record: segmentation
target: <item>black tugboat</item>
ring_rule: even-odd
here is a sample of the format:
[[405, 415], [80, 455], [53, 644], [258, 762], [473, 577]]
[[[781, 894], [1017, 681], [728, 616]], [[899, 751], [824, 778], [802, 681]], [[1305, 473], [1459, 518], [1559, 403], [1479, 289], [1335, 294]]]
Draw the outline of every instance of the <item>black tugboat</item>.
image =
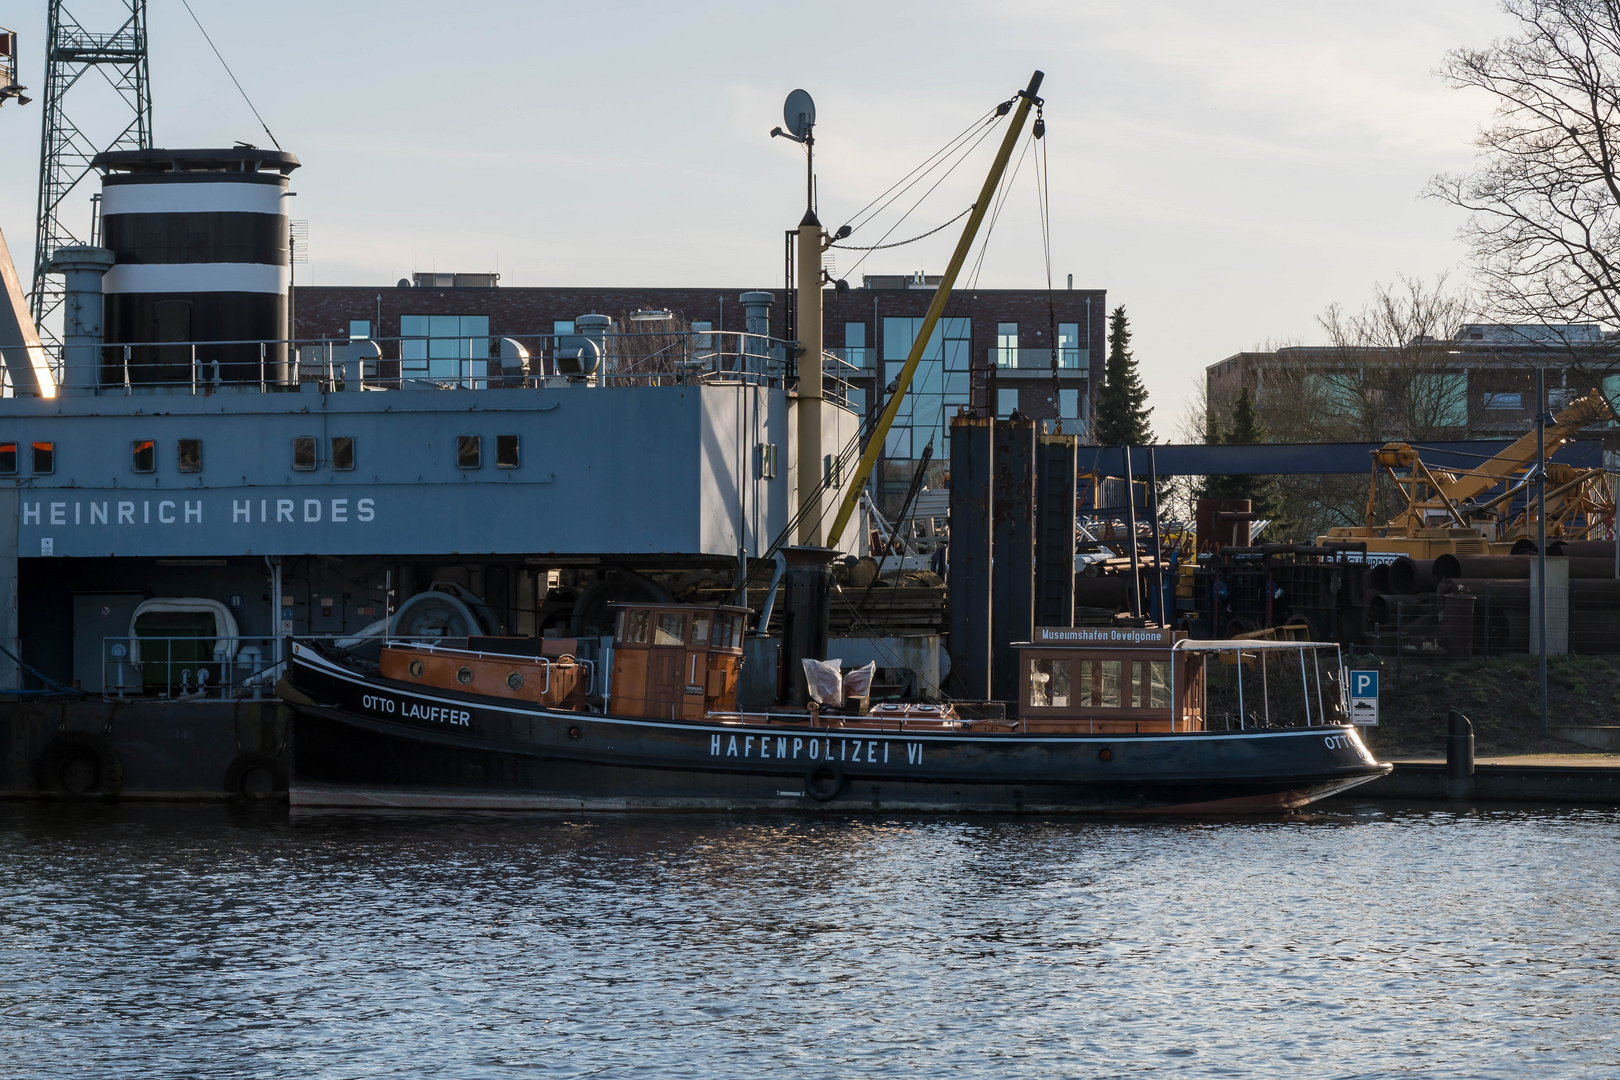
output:
[[[949, 704], [739, 711], [735, 703], [745, 609], [672, 605], [620, 608], [609, 674], [566, 652], [574, 643], [559, 639], [472, 639], [426, 644], [386, 643], [376, 664], [338, 659], [296, 642], [282, 693], [297, 709], [291, 801], [300, 806], [603, 809], [850, 809], [1052, 812], [1253, 812], [1294, 808], [1386, 774], [1345, 719], [1337, 645], [1286, 641], [1196, 642], [1160, 628], [1052, 628], [1019, 645], [1022, 692], [1017, 719], [973, 717]], [[1206, 707], [1206, 660], [1252, 666], [1260, 655], [1302, 672], [1291, 726], [1274, 727], [1270, 712], [1285, 699], [1277, 688], [1238, 708], [1235, 726], [1215, 731]]]

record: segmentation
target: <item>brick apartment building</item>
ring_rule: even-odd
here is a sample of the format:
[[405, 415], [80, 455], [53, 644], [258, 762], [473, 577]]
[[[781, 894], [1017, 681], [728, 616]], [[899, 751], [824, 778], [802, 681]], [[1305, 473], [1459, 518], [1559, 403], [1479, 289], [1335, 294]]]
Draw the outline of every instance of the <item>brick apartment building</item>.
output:
[[[1106, 291], [980, 289], [954, 293], [886, 444], [879, 492], [886, 504], [905, 489], [928, 440], [935, 442], [930, 482], [936, 484], [948, 455], [949, 418], [963, 407], [1004, 416], [1014, 411], [1050, 423], [1061, 417], [1065, 432], [1082, 433], [1089, 429], [1101, 365], [1106, 349]], [[489, 338], [516, 337], [537, 357], [549, 355], [548, 339], [574, 332], [574, 319], [587, 314], [608, 315], [622, 328], [629, 313], [647, 310], [667, 311], [694, 332], [743, 332], [746, 328], [741, 295], [756, 288], [506, 287], [492, 274], [420, 273], [391, 287], [298, 287], [295, 298], [296, 338], [379, 340], [386, 358], [473, 347]], [[864, 277], [860, 287], [824, 293], [825, 345], [851, 365], [852, 406], [875, 417], [916, 336], [939, 279], [918, 274]], [[769, 318], [771, 336], [789, 337], [792, 299], [784, 289], [764, 287], [776, 297]], [[1058, 373], [1052, 371], [1054, 331], [1057, 337]]]
[[[1208, 401], [1227, 408], [1245, 386], [1262, 402], [1268, 393], [1320, 395], [1329, 406], [1351, 411], [1392, 392], [1388, 387], [1395, 382], [1422, 396], [1434, 437], [1459, 438], [1516, 436], [1533, 426], [1535, 411], [1535, 369], [1543, 368], [1549, 408], [1554, 411], [1594, 389], [1602, 389], [1612, 403], [1620, 399], [1620, 339], [1596, 324], [1540, 325], [1476, 324], [1462, 326], [1451, 340], [1418, 341], [1399, 349], [1358, 347], [1304, 346], [1238, 353], [1205, 368]], [[1380, 380], [1380, 367], [1404, 366], [1406, 380]], [[1405, 434], [1391, 430], [1378, 436]]]

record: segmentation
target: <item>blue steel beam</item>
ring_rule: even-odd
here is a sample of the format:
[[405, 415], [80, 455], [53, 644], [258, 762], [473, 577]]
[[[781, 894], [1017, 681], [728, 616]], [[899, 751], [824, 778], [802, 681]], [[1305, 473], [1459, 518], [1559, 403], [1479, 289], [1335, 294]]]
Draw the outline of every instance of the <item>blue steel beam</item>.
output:
[[[1384, 443], [1270, 444], [1216, 445], [1176, 444], [1155, 446], [1157, 470], [1159, 476], [1208, 475], [1368, 474], [1372, 470], [1371, 452]], [[1430, 468], [1459, 469], [1475, 467], [1512, 445], [1509, 439], [1413, 444]], [[1080, 472], [1122, 476], [1124, 465], [1122, 448], [1081, 446], [1077, 455]], [[1595, 439], [1569, 443], [1553, 455], [1553, 460], [1579, 467], [1596, 468], [1602, 465], [1602, 447]], [[1133, 475], [1148, 475], [1148, 454], [1132, 454]]]

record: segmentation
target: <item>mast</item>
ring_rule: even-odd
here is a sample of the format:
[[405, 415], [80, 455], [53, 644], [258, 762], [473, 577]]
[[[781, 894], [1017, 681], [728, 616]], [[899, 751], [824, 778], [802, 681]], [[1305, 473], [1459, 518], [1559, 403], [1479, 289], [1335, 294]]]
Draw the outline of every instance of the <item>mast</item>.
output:
[[811, 205], [799, 225], [797, 243], [796, 327], [799, 343], [797, 398], [795, 402], [797, 429], [797, 482], [800, 501], [800, 545], [820, 546], [825, 494], [822, 487], [823, 453], [822, 427], [823, 409], [823, 337], [822, 253], [826, 235]]
[[[865, 449], [851, 479], [842, 503], [825, 540], [826, 545], [835, 546], [852, 515], [910, 385], [924, 350], [933, 333], [1003, 175], [1032, 105], [1042, 103], [1037, 94], [1045, 73], [1036, 70], [1025, 90], [1019, 91], [1012, 119], [907, 358], [896, 381], [896, 386], [875, 427], [868, 435]], [[816, 291], [819, 309], [820, 292], [818, 284]]]

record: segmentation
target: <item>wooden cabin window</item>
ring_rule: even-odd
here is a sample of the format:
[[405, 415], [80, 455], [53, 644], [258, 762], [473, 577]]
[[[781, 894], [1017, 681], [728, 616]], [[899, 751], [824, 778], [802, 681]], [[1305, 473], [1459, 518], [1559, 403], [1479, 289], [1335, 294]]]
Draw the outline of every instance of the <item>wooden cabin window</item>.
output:
[[1033, 707], [1067, 707], [1071, 705], [1071, 661], [1066, 659], [1031, 658], [1029, 668], [1029, 705]]
[[653, 641], [654, 645], [679, 646], [684, 644], [684, 615], [677, 613], [660, 613], [658, 617]]
[[644, 610], [633, 610], [621, 613], [619, 640], [620, 644], [645, 644], [647, 640], [649, 613]]
[[713, 648], [737, 648], [741, 646], [742, 634], [742, 617], [738, 615], [721, 615], [716, 617], [712, 638]]
[[1170, 707], [1170, 692], [1171, 666], [1168, 661], [1153, 661], [1142, 665], [1148, 669], [1148, 707], [1157, 709]]
[[1095, 699], [1095, 704], [1100, 707], [1117, 708], [1121, 706], [1121, 686], [1124, 662], [1119, 660], [1090, 661]]
[[688, 638], [688, 645], [693, 648], [706, 649], [709, 643], [711, 624], [711, 616], [707, 613], [696, 613], [693, 617]]

